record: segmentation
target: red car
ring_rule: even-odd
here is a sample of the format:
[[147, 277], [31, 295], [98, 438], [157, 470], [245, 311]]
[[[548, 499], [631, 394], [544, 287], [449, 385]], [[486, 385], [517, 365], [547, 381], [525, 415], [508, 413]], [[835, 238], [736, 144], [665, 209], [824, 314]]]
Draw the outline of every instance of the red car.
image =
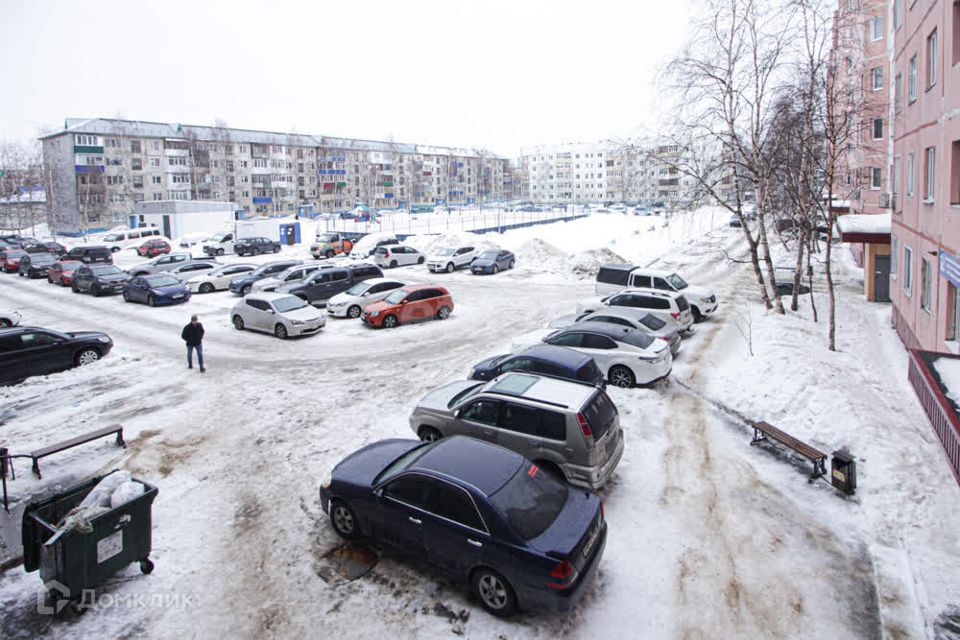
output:
[[140, 256], [152, 258], [164, 254], [170, 253], [172, 249], [170, 244], [166, 241], [162, 239], [150, 239], [139, 246], [137, 251]]
[[70, 260], [68, 261], [61, 261], [57, 262], [52, 266], [48, 268], [48, 274], [47, 278], [49, 283], [54, 284], [58, 284], [65, 287], [71, 285], [74, 273], [79, 267], [83, 266], [83, 262]]
[[369, 305], [363, 310], [361, 318], [364, 323], [377, 328], [392, 328], [405, 323], [434, 319], [447, 319], [454, 307], [451, 295], [444, 287], [433, 285], [408, 285], [395, 290], [383, 300]]
[[18, 273], [20, 260], [24, 256], [29, 255], [25, 251], [18, 249], [8, 249], [0, 252], [0, 269], [7, 273]]

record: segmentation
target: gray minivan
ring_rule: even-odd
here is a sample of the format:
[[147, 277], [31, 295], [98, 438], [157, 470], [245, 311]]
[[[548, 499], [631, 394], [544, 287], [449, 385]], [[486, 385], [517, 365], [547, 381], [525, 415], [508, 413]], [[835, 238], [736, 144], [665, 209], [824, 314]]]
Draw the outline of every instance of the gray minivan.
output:
[[623, 454], [624, 442], [617, 409], [604, 390], [592, 385], [526, 373], [508, 373], [488, 382], [458, 381], [437, 389], [421, 399], [409, 418], [410, 427], [422, 439], [428, 441], [451, 435], [466, 435], [497, 444], [517, 452], [573, 484], [599, 490], [609, 479]]
[[334, 296], [347, 290], [359, 282], [372, 278], [384, 277], [379, 267], [368, 263], [359, 263], [342, 266], [321, 267], [302, 281], [278, 287], [277, 292], [294, 294], [312, 305], [322, 304]]

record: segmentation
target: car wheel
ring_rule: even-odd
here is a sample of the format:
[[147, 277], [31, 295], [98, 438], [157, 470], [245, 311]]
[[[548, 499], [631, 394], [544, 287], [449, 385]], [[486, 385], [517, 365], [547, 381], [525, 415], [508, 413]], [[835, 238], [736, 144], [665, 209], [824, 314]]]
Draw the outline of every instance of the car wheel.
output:
[[132, 302], [131, 298], [128, 292], [127, 291], [123, 291], [123, 298], [125, 302]]
[[418, 259], [417, 264], [422, 264], [425, 262], [425, 258], [422, 256], [421, 255]]
[[479, 568], [474, 573], [471, 581], [474, 593], [483, 607], [491, 614], [499, 616], [508, 616], [516, 610], [516, 599], [513, 589], [504, 577], [491, 569]]
[[389, 267], [392, 268], [396, 268], [398, 265], [397, 261], [395, 260], [394, 260], [390, 262]]
[[66, 281], [61, 278], [58, 284], [62, 287], [66, 287], [69, 286]]
[[348, 540], [352, 540], [360, 537], [360, 530], [358, 521], [352, 508], [345, 502], [337, 499], [332, 501], [330, 507], [330, 520], [335, 532], [341, 537]]
[[420, 439], [426, 442], [433, 442], [442, 438], [442, 434], [435, 428], [427, 426], [422, 426], [418, 432]]
[[277, 254], [280, 250], [280, 248], [279, 246], [275, 246], [273, 249], [273, 253]]
[[274, 333], [277, 338], [284, 340], [288, 338], [288, 333], [287, 328], [283, 324], [277, 323], [275, 327]]
[[455, 265], [451, 262], [447, 264], [446, 269], [447, 273], [453, 273], [455, 269]]
[[95, 348], [87, 348], [78, 352], [75, 358], [75, 362], [77, 366], [82, 366], [96, 362], [100, 359], [100, 354]]
[[116, 253], [120, 251], [120, 248], [118, 247], [112, 247], [111, 249], [111, 253]]
[[219, 256], [223, 256], [224, 254], [224, 249], [220, 248], [219, 247], [216, 251], [216, 255]]
[[251, 290], [252, 286], [253, 285], [246, 285], [242, 287], [241, 292], [241, 296], [245, 296], [249, 294]]
[[334, 257], [335, 257], [336, 253], [332, 250], [327, 250], [324, 254], [326, 258], [330, 259]]
[[391, 314], [383, 318], [382, 325], [385, 328], [395, 328], [398, 324], [398, 320], [396, 316]]
[[93, 296], [98, 297], [102, 296], [102, 291], [99, 286], [100, 285], [96, 285], [92, 288], [92, 292]]
[[260, 252], [259, 248], [254, 247], [251, 251], [251, 255], [256, 256], [260, 254]]
[[608, 382], [614, 386], [625, 388], [633, 387], [635, 383], [635, 377], [632, 371], [627, 367], [620, 365], [616, 365], [609, 370], [608, 377]]
[[214, 286], [210, 283], [202, 283], [199, 288], [199, 292], [205, 294], [214, 292], [215, 290]]
[[695, 323], [699, 323], [703, 322], [704, 318], [699, 309], [695, 306], [691, 306], [692, 313], [693, 317]]
[[49, 284], [53, 284], [53, 279], [48, 274], [47, 279]]
[[156, 303], [154, 296], [150, 295], [147, 298], [147, 302], [148, 306], [153, 307], [157, 304]]
[[515, 262], [511, 261], [508, 266], [508, 269], [512, 270], [514, 267]]
[[443, 306], [439, 308], [436, 317], [440, 320], [444, 320], [448, 318], [450, 314], [450, 310], [447, 306]]
[[349, 307], [347, 311], [347, 316], [350, 318], [355, 319], [360, 317], [362, 310], [358, 305], [354, 305]]
[[71, 285], [71, 289], [73, 293], [79, 293], [79, 289], [75, 283]]
[[234, 315], [232, 319], [233, 326], [238, 330], [243, 330], [245, 325], [242, 317], [238, 315]]
[[499, 269], [497, 265], [494, 265], [492, 271], [493, 274], [497, 274], [499, 271]]

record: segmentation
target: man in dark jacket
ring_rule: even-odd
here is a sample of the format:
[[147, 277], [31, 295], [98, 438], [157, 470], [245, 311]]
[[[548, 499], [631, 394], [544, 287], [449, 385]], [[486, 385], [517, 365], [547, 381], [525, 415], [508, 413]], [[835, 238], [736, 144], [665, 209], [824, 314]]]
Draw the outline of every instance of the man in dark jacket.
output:
[[192, 315], [190, 323], [183, 328], [181, 336], [186, 343], [188, 368], [193, 368], [192, 359], [192, 353], [196, 349], [198, 362], [201, 373], [205, 372], [202, 347], [202, 341], [204, 334], [204, 329], [201, 323], [199, 323], [197, 315]]

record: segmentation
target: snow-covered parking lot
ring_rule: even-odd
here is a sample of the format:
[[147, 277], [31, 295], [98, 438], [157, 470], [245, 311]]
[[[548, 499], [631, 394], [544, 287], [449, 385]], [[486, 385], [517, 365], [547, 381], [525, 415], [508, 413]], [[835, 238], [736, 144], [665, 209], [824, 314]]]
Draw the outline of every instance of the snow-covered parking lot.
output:
[[[632, 638], [932, 637], [935, 618], [960, 597], [960, 493], [940, 453], [939, 446], [906, 382], [905, 354], [889, 324], [889, 307], [863, 302], [854, 265], [840, 265], [839, 354], [826, 351], [825, 325], [812, 323], [805, 295], [798, 313], [777, 318], [758, 305], [749, 265], [726, 259], [742, 255], [740, 230], [725, 228], [726, 215], [705, 211], [671, 220], [607, 215], [481, 237], [517, 253], [517, 269], [495, 275], [429, 274], [422, 265], [390, 272], [412, 283], [439, 282], [450, 289], [457, 307], [450, 319], [379, 332], [333, 317], [320, 335], [287, 341], [231, 328], [227, 311], [238, 299], [228, 291], [195, 296], [186, 306], [155, 308], [81, 295], [38, 281], [0, 275], [0, 307], [20, 308], [26, 323], [62, 330], [106, 330], [117, 344], [110, 355], [94, 365], [0, 389], [0, 444], [20, 452], [119, 421], [125, 427], [127, 450], [96, 442], [45, 460], [42, 482], [21, 461], [10, 489], [19, 497], [121, 467], [160, 487], [153, 511], [155, 572], [145, 577], [133, 565], [99, 590], [104, 607], [55, 619], [37, 614], [38, 576], [16, 567], [0, 575], [0, 626], [3, 637], [370, 637], [591, 638], [613, 635]], [[472, 363], [506, 350], [511, 339], [572, 311], [577, 299], [594, 294], [590, 270], [616, 257], [676, 269], [692, 282], [712, 286], [721, 301], [719, 312], [687, 338], [669, 379], [650, 388], [609, 390], [620, 410], [627, 448], [612, 481], [602, 492], [610, 534], [597, 578], [578, 608], [566, 615], [522, 614], [506, 621], [491, 617], [467, 597], [465, 588], [390, 553], [357, 581], [333, 587], [318, 576], [325, 554], [340, 544], [320, 508], [317, 486], [343, 456], [379, 438], [413, 437], [406, 420], [417, 399], [438, 385], [466, 376]], [[825, 482], [807, 483], [810, 468], [774, 447], [750, 447], [751, 432], [712, 401], [774, 424], [828, 452], [847, 445], [859, 463], [859, 492], [845, 498]], [[180, 329], [194, 312], [206, 326], [207, 373], [186, 370]], [[409, 243], [427, 249], [444, 239], [415, 236]], [[282, 255], [307, 257], [304, 249], [285, 248]]]

